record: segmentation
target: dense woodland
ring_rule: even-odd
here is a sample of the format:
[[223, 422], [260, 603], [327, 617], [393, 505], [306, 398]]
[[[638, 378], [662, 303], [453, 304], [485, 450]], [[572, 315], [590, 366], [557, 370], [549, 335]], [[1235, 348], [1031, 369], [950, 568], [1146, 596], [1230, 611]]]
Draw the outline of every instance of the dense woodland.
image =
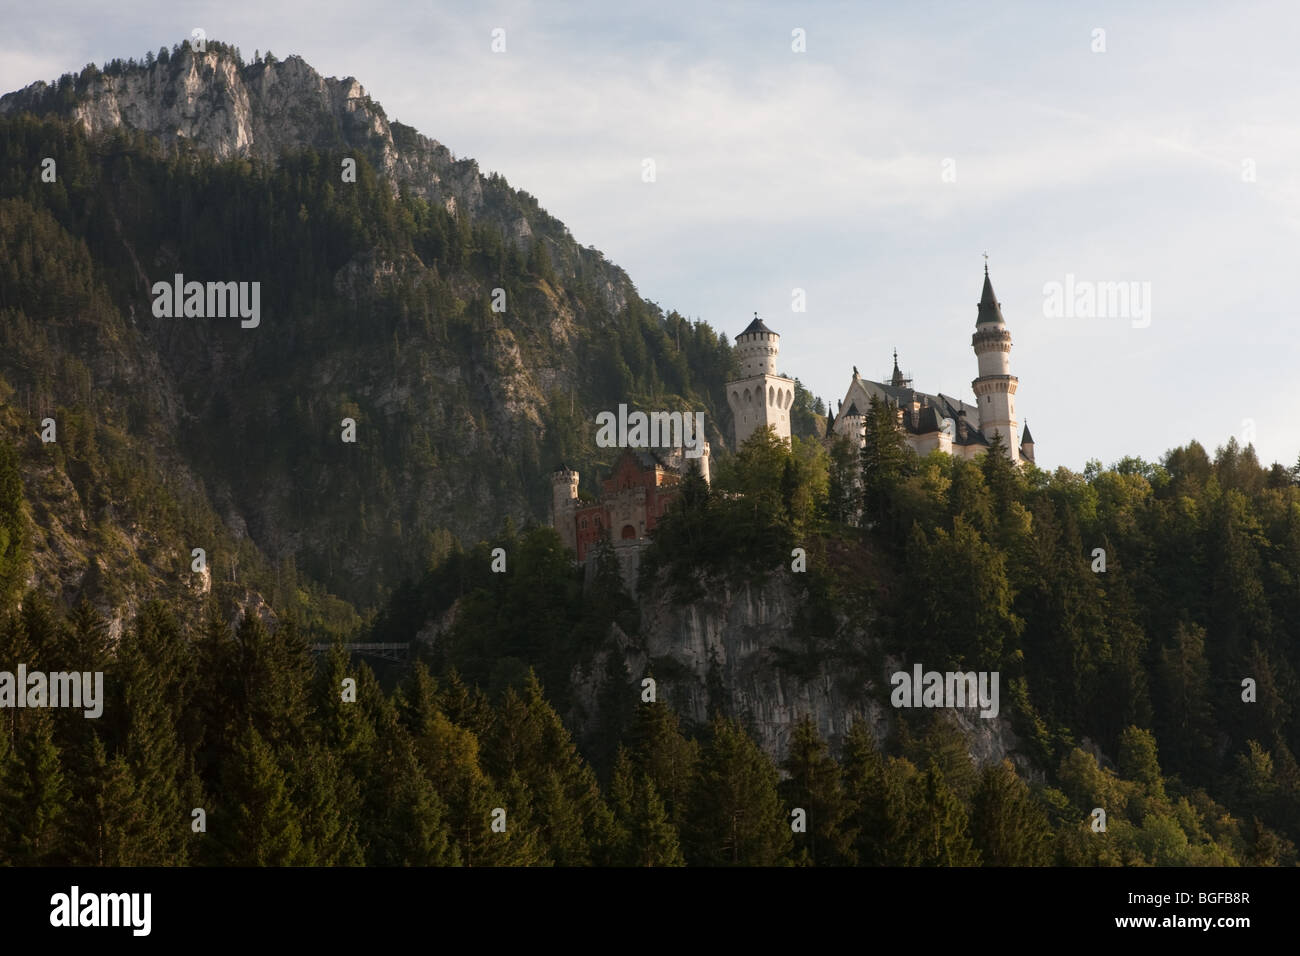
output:
[[[719, 574], [750, 574], [755, 565], [724, 557], [744, 553], [776, 575], [793, 542], [809, 548], [806, 606], [811, 655], [835, 655], [837, 635], [868, 607], [875, 608], [881, 646], [908, 659], [1001, 671], [1005, 713], [1025, 742], [1025, 762], [974, 766], [963, 738], [942, 712], [900, 715], [888, 740], [876, 741], [861, 723], [842, 738], [835, 757], [810, 722], [800, 723], [781, 767], [758, 748], [720, 694], [709, 726], [682, 726], [668, 699], [643, 703], [637, 676], [610, 665], [603, 687], [599, 734], [580, 752], [562, 720], [567, 668], [600, 643], [611, 621], [635, 632], [638, 614], [607, 553], [587, 594], [552, 530], [532, 527], [451, 555], [397, 595], [368, 637], [399, 637], [456, 601], [455, 627], [389, 689], [339, 649], [313, 662], [300, 628], [285, 620], [272, 629], [251, 614], [233, 629], [213, 611], [199, 632], [187, 632], [163, 604], [147, 606], [115, 648], [89, 605], [63, 615], [35, 593], [5, 615], [0, 659], [51, 669], [106, 670], [110, 692], [103, 719], [68, 711], [5, 710], [0, 779], [4, 858], [10, 863], [734, 865], [1293, 865], [1298, 832], [1293, 688], [1296, 576], [1300, 571], [1300, 488], [1286, 469], [1265, 470], [1231, 442], [1212, 459], [1194, 442], [1153, 465], [1133, 460], [1080, 474], [1017, 469], [995, 454], [973, 464], [938, 455], [918, 460], [889, 426], [890, 409], [875, 407], [868, 417], [869, 440], [861, 456], [796, 441], [792, 450], [762, 432], [721, 472], [713, 489], [693, 476], [655, 541], [641, 587], [702, 587]], [[515, 570], [494, 575], [488, 547], [505, 546]], [[10, 515], [15, 503], [12, 459], [0, 479]], [[1256, 679], [1258, 701], [1242, 702], [1240, 677]], [[190, 812], [205, 808], [209, 832], [192, 832]], [[1107, 809], [1107, 832], [1092, 832], [1090, 812]], [[1108, 553], [1105, 573], [1092, 570], [1094, 542]], [[792, 832], [792, 809], [807, 811], [807, 832]], [[942, 580], [948, 601], [920, 600]], [[495, 809], [505, 810], [505, 833], [492, 830]], [[356, 681], [356, 702], [344, 701], [347, 677]]]
[[[604, 261], [498, 176], [488, 181], [489, 211], [527, 213], [537, 240], [515, 244], [489, 216], [474, 221], [390, 188], [361, 156], [353, 189], [336, 186], [339, 150], [301, 149], [272, 166], [164, 150], [145, 136], [121, 133], [92, 144], [61, 115], [96, 76], [92, 66], [45, 89], [33, 115], [0, 118], [0, 670], [105, 671], [108, 700], [99, 720], [72, 710], [0, 709], [0, 863], [356, 865], [1295, 865], [1300, 834], [1300, 685], [1300, 468], [1261, 467], [1251, 447], [1185, 445], [1154, 461], [1089, 462], [1082, 472], [1013, 467], [998, 453], [972, 463], [908, 451], [885, 405], [869, 409], [864, 450], [822, 441], [824, 406], [798, 387], [790, 446], [762, 432], [739, 450], [724, 447], [730, 420], [721, 388], [735, 367], [726, 335], [631, 295], [616, 313], [604, 305]], [[670, 660], [634, 675], [609, 648], [612, 627], [637, 640], [640, 599], [694, 600], [728, 577], [761, 585], [778, 577], [800, 589], [799, 649], [779, 666], [804, 677], [828, 667], [887, 707], [889, 661], [1000, 672], [1003, 713], [1021, 743], [1015, 760], [977, 768], [948, 713], [895, 711], [881, 740], [859, 724], [827, 741], [805, 720], [780, 766], [758, 747], [720, 682], [710, 684], [710, 722], [692, 726], [674, 713]], [[644, 556], [638, 595], [627, 594], [608, 548], [587, 583], [542, 517], [556, 460], [577, 464], [591, 482], [610, 461], [591, 441], [593, 408], [704, 406], [716, 455], [713, 487], [691, 474]], [[257, 337], [229, 337], [212, 324], [150, 325], [146, 290], [153, 273], [254, 278], [276, 263], [261, 306], [280, 316]], [[498, 397], [453, 366], [490, 379], [509, 370], [506, 330], [529, 362], [581, 370], [510, 436], [488, 414]], [[411, 666], [377, 672], [341, 651], [313, 656], [309, 644], [330, 638], [409, 642], [435, 619], [446, 626]], [[373, 437], [355, 462], [332, 437], [340, 414], [353, 415]], [[189, 548], [202, 540], [214, 558], [210, 590], [191, 587]], [[385, 377], [417, 385], [406, 405], [382, 404], [368, 384]], [[104, 70], [175, 70], [179, 50]], [[559, 315], [574, 317], [570, 355], [554, 349], [550, 330]], [[500, 285], [516, 305], [507, 329], [488, 297]], [[597, 675], [595, 711], [578, 694], [575, 675]], [[59, 420], [57, 444], [35, 437], [43, 415]], [[38, 181], [44, 156], [58, 157], [58, 182]], [[461, 500], [480, 487], [499, 508], [470, 507]], [[658, 702], [642, 701], [642, 677], [659, 679]], [[105, 613], [133, 608], [119, 638]], [[390, 280], [370, 286], [374, 262], [393, 264]], [[508, 572], [490, 570], [495, 547], [507, 551]], [[807, 551], [807, 571], [791, 571], [792, 549]], [[1103, 834], [1089, 826], [1097, 806], [1108, 813]], [[807, 831], [792, 830], [793, 809], [806, 810]], [[236, 534], [232, 501], [251, 518]]]
[[[499, 528], [502, 515], [543, 518], [550, 503], [549, 473], [561, 459], [582, 470], [587, 494], [613, 457], [594, 443], [594, 411], [615, 407], [704, 408], [710, 440], [720, 449], [731, 426], [723, 386], [734, 365], [726, 334], [645, 301], [628, 284], [622, 309], [610, 311], [604, 286], [620, 275], [595, 250], [583, 249], [531, 199], [495, 175], [486, 178], [486, 211], [475, 220], [392, 189], [358, 153], [356, 183], [339, 183], [341, 151], [304, 148], [273, 165], [170, 152], [144, 134], [119, 131], [94, 144], [62, 117], [20, 114], [0, 122], [0, 429], [19, 447], [28, 470], [46, 469], [50, 486], [66, 478], [91, 520], [90, 535], [113, 569], [60, 597], [112, 604], [144, 592], [149, 575], [173, 575], [189, 562], [171, 542], [204, 541], [223, 557], [218, 580], [237, 581], [309, 616], [314, 633], [341, 634], [384, 599], [396, 581], [421, 573], [453, 536], [474, 540]], [[261, 282], [262, 326], [253, 334], [222, 320], [155, 320], [150, 284], [178, 273], [201, 280], [229, 277]], [[552, 394], [533, 394], [520, 363], [562, 372]], [[248, 536], [232, 535], [215, 500], [219, 494], [250, 519]], [[337, 439], [343, 416], [356, 420], [364, 454], [352, 454]], [[527, 244], [507, 240], [500, 222], [532, 220], [536, 238]], [[61, 423], [58, 445], [46, 448], [32, 437], [46, 415]], [[518, 419], [505, 400], [521, 391], [537, 407], [537, 420]], [[130, 525], [147, 529], [152, 542], [121, 544], [118, 534]], [[39, 180], [44, 157], [57, 158], [58, 181]], [[68, 491], [44, 486], [34, 500], [66, 501]], [[504, 289], [509, 314], [491, 311], [492, 290]], [[571, 326], [567, 345], [556, 342], [556, 324]], [[320, 501], [356, 503], [354, 507], [320, 507]]]

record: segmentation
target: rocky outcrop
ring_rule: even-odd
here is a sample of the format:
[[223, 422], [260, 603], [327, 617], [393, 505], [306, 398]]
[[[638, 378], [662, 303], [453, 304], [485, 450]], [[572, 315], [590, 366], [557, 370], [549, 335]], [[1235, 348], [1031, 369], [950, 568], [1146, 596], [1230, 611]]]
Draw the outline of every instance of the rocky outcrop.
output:
[[[790, 574], [778, 572], [737, 583], [714, 577], [705, 582], [705, 596], [682, 604], [667, 588], [656, 586], [641, 595], [641, 633], [632, 638], [615, 629], [608, 652], [623, 656], [635, 687], [647, 673], [655, 677], [657, 698], [670, 704], [684, 720], [700, 725], [708, 722], [711, 709], [721, 702], [729, 715], [740, 718], [763, 749], [780, 762], [786, 757], [794, 725], [807, 714], [837, 755], [841, 752], [844, 736], [853, 724], [865, 720], [878, 742], [892, 732], [896, 712], [887, 704], [891, 664], [876, 674], [845, 663], [861, 660], [880, 648], [871, 621], [843, 622], [837, 647], [809, 656], [796, 624], [799, 598]], [[1028, 762], [1017, 752], [1018, 742], [1006, 713], [990, 719], [979, 717], [977, 708], [951, 711], [966, 740], [973, 760], [979, 768], [1009, 757], [1024, 769]], [[575, 672], [580, 711], [595, 713], [598, 675], [605, 673], [603, 659], [590, 669], [585, 681]]]
[[51, 87], [43, 81], [0, 97], [0, 115], [25, 110], [39, 114], [56, 112], [80, 123], [92, 138], [120, 129], [149, 133], [169, 150], [196, 149], [220, 159], [241, 158], [273, 163], [287, 151], [310, 147], [324, 151], [350, 151], [365, 156], [397, 193], [401, 188], [456, 213], [493, 223], [507, 239], [528, 248], [536, 239], [544, 242], [558, 275], [570, 279], [581, 273], [605, 299], [605, 306], [614, 314], [626, 305], [633, 286], [625, 273], [594, 249], [579, 246], [560, 222], [547, 215], [528, 194], [515, 192], [500, 176], [485, 177], [472, 159], [457, 160], [446, 146], [388, 117], [354, 77], [323, 77], [299, 56], [241, 64], [230, 51], [214, 48], [195, 53], [187, 44], [167, 60], [113, 74], [88, 69], [82, 73], [70, 104], [51, 95]]
[[[548, 404], [558, 394], [580, 415], [591, 377], [578, 349], [595, 340], [637, 293], [625, 273], [594, 249], [583, 247], [529, 195], [388, 116], [354, 78], [324, 78], [299, 57], [243, 63], [233, 49], [212, 43], [204, 53], [181, 47], [165, 58], [69, 75], [54, 86], [41, 82], [0, 98], [0, 116], [28, 112], [77, 124], [95, 144], [121, 130], [156, 138], [164, 150], [269, 165], [304, 147], [368, 162], [390, 188], [454, 211], [468, 232], [498, 233], [527, 257], [540, 241], [550, 262], [546, 277], [514, 282], [509, 314], [477, 313], [457, 331], [456, 321], [495, 290], [467, 265], [457, 268], [386, 241], [353, 252], [321, 289], [303, 289], [292, 312], [268, 317], [256, 335], [226, 335], [221, 327], [152, 316], [149, 292], [154, 280], [180, 270], [169, 235], [146, 250], [138, 238], [160, 229], [138, 207], [110, 193], [101, 206], [121, 247], [109, 268], [122, 268], [115, 303], [123, 328], [112, 330], [111, 348], [85, 349], [83, 335], [55, 343], [53, 363], [66, 353], [90, 368], [92, 390], [121, 389], [156, 454], [194, 495], [204, 497], [234, 544], [251, 543], [273, 566], [293, 561], [299, 571], [349, 600], [364, 603], [405, 574], [426, 533], [446, 531], [469, 543], [498, 530], [504, 518], [542, 520], [550, 460], [543, 460]], [[362, 415], [362, 443], [387, 444], [386, 487], [330, 484], [345, 472], [318, 446], [277, 463], [266, 442], [235, 455], [212, 448], [225, 423], [257, 419], [263, 432], [292, 420], [295, 435], [336, 429], [345, 408]], [[377, 313], [405, 312], [400, 334], [337, 340], [311, 301], [315, 293], [352, 308], [358, 323]], [[73, 578], [50, 533], [34, 543], [42, 580], [57, 572], [63, 593], [73, 594], [83, 571]], [[223, 432], [227, 448], [254, 434], [241, 426]], [[304, 341], [322, 342], [309, 363], [294, 360]], [[79, 553], [87, 550], [85, 520], [72, 516]], [[143, 557], [161, 579], [176, 574], [161, 558]], [[301, 509], [304, 499], [327, 502], [323, 508]], [[231, 583], [224, 565], [214, 583]], [[401, 451], [403, 441], [415, 447], [419, 458]]]

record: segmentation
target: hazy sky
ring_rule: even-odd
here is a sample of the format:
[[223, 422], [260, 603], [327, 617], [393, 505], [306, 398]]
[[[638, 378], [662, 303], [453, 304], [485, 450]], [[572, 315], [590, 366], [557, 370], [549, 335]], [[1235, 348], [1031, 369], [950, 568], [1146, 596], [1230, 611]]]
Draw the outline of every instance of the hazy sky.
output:
[[[1212, 450], [1232, 436], [1255, 443], [1263, 462], [1295, 463], [1300, 444], [1297, 326], [1300, 222], [1300, 6], [1284, 3], [1071, 4], [508, 3], [191, 3], [154, 0], [108, 6], [0, 2], [0, 89], [7, 91], [97, 62], [173, 45], [196, 27], [243, 50], [300, 55], [325, 75], [355, 75], [386, 111], [536, 196], [585, 245], [594, 245], [627, 270], [643, 296], [736, 335], [756, 310], [782, 337], [781, 369], [833, 403], [846, 392], [854, 364], [870, 379], [887, 375], [894, 346], [917, 388], [970, 399], [977, 364], [970, 348], [985, 254], [1013, 341], [1020, 416], [1031, 424], [1040, 464], [1080, 469], [1088, 458], [1154, 457], [1195, 437]], [[1070, 276], [1075, 291], [1102, 283], [1135, 283], [1127, 314], [1113, 318], [1077, 299], [1054, 315], [1047, 287]], [[491, 52], [493, 28], [505, 29], [506, 52]], [[795, 288], [805, 290], [806, 312], [792, 310]], [[646, 158], [655, 160], [655, 182], [642, 181]], [[804, 31], [806, 52], [793, 51], [795, 29]]]

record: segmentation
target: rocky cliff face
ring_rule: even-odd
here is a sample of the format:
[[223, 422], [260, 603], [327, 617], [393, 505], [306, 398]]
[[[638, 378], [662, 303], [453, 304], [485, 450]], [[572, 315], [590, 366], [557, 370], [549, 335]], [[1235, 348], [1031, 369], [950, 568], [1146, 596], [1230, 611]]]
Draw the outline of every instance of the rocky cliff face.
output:
[[[616, 631], [609, 652], [626, 658], [629, 675], [637, 686], [645, 674], [655, 675], [657, 699], [668, 702], [684, 720], [706, 725], [712, 707], [722, 701], [726, 713], [741, 718], [762, 748], [780, 762], [786, 757], [795, 724], [809, 715], [837, 755], [850, 726], [865, 720], [878, 742], [892, 733], [896, 712], [886, 703], [890, 673], [904, 665], [888, 658], [883, 669], [864, 671], [855, 663], [880, 655], [872, 621], [845, 622], [838, 651], [814, 655], [810, 670], [797, 662], [807, 652], [796, 621], [799, 600], [789, 574], [779, 570], [762, 578], [738, 583], [709, 579], [704, 597], [682, 604], [666, 589], [655, 588], [641, 596], [641, 632], [635, 639]], [[990, 719], [980, 718], [977, 708], [951, 711], [968, 744], [972, 759], [980, 768], [1008, 757], [1027, 770], [1029, 763], [1018, 751], [1018, 740], [1005, 713]], [[579, 711], [593, 713], [604, 661], [600, 660], [585, 681], [574, 673]]]
[[473, 159], [456, 159], [444, 145], [399, 122], [391, 121], [355, 78], [323, 77], [299, 56], [242, 65], [227, 51], [215, 49], [196, 53], [186, 43], [171, 60], [114, 74], [83, 72], [70, 106], [52, 95], [51, 86], [43, 81], [0, 97], [0, 116], [25, 110], [38, 114], [56, 111], [80, 123], [92, 138], [120, 128], [148, 133], [170, 150], [193, 148], [219, 159], [244, 158], [273, 163], [287, 151], [309, 147], [322, 150], [352, 149], [366, 156], [396, 192], [403, 188], [450, 211], [495, 224], [515, 243], [545, 242], [559, 275], [573, 277], [581, 261], [614, 313], [623, 308], [633, 290], [628, 276], [593, 249], [578, 246], [563, 225], [537, 208], [519, 209], [518, 194], [497, 177], [484, 177]]
[[[508, 252], [500, 272], [485, 282], [481, 262], [452, 267], [415, 254], [407, 237], [384, 235], [342, 264], [321, 287], [296, 289], [293, 304], [253, 332], [228, 335], [220, 325], [152, 316], [150, 284], [186, 268], [177, 251], [205, 210], [194, 210], [191, 223], [161, 221], [149, 210], [153, 193], [130, 179], [111, 154], [88, 150], [103, 180], [97, 196], [58, 223], [69, 245], [86, 241], [86, 219], [115, 224], [111, 236], [95, 236], [87, 272], [114, 306], [68, 318], [78, 331], [53, 339], [59, 324], [34, 301], [26, 306], [35, 328], [49, 330], [51, 340], [31, 345], [34, 353], [54, 351], [44, 383], [16, 352], [0, 360], [0, 375], [40, 404], [77, 406], [83, 399], [49, 384], [69, 358], [89, 369], [87, 394], [117, 392], [135, 439], [144, 440], [218, 517], [232, 541], [259, 549], [270, 567], [290, 564], [330, 590], [364, 606], [410, 571], [432, 539], [450, 533], [470, 543], [499, 529], [503, 520], [543, 520], [559, 431], [548, 408], [563, 395], [566, 434], [591, 421], [598, 364], [581, 360], [579, 348], [602, 349], [622, 310], [641, 301], [627, 275], [593, 248], [583, 247], [534, 198], [387, 116], [354, 78], [323, 78], [299, 57], [243, 65], [231, 48], [213, 46], [203, 53], [183, 47], [163, 61], [82, 72], [0, 97], [0, 121], [24, 112], [74, 122], [94, 145], [118, 130], [155, 137], [166, 151], [271, 166], [302, 148], [365, 158], [393, 194], [418, 197], [454, 213], [465, 231], [497, 236], [522, 259], [542, 245], [551, 275], [521, 277]], [[59, 552], [42, 531], [34, 545], [38, 577], [75, 601], [90, 564], [88, 534], [76, 500], [68, 500], [69, 545]], [[363, 444], [387, 449], [386, 472], [341, 487], [339, 462], [315, 435], [337, 437], [340, 419], [360, 408]], [[173, 578], [190, 543], [166, 542], [126, 549], [158, 583]], [[473, 313], [501, 283], [513, 284], [509, 315]], [[343, 337], [318, 308], [321, 299], [350, 310], [356, 333]], [[279, 280], [283, 256], [252, 262], [264, 280]], [[305, 435], [312, 454], [277, 454], [272, 447]], [[254, 227], [243, 221], [246, 233], [215, 241], [249, 247]], [[183, 169], [169, 185], [180, 192], [197, 189]], [[30, 433], [29, 414], [4, 424], [19, 433]], [[219, 579], [235, 584], [239, 570], [223, 562]], [[144, 573], [130, 594], [147, 593]], [[207, 222], [215, 233], [232, 224]], [[317, 212], [302, 206], [304, 223]]]

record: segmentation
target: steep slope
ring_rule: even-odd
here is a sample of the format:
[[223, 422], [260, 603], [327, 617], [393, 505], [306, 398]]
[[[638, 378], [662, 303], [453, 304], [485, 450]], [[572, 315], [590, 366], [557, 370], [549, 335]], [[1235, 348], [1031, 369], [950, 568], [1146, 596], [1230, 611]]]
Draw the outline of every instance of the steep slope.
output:
[[[364, 608], [448, 548], [453, 536], [471, 543], [510, 520], [546, 521], [551, 467], [562, 457], [594, 481], [609, 451], [593, 447], [593, 415], [624, 401], [706, 409], [708, 436], [720, 450], [730, 429], [721, 389], [732, 364], [725, 336], [643, 302], [625, 274], [593, 249], [582, 247], [529, 196], [386, 116], [354, 79], [323, 79], [299, 58], [244, 64], [234, 49], [212, 41], [203, 54], [177, 47], [141, 64], [116, 62], [0, 98], [5, 161], [0, 196], [16, 204], [3, 240], [31, 245], [32, 222], [58, 235], [54, 258], [76, 262], [75, 284], [95, 288], [99, 309], [70, 308], [67, 268], [46, 268], [39, 255], [11, 263], [0, 298], [10, 336], [0, 375], [26, 402], [8, 410], [6, 428], [23, 446], [29, 504], [42, 480], [38, 421], [52, 408], [104, 428], [112, 411], [123, 444], [167, 461], [140, 469], [149, 479], [174, 476], [205, 503], [177, 506], [186, 514], [211, 513], [216, 564], [229, 584], [244, 582], [298, 606], [298, 581], [317, 583]], [[149, 552], [129, 535], [104, 549], [128, 552], [139, 566], [127, 594], [98, 594], [86, 579], [90, 530], [80, 519], [91, 487], [119, 496], [125, 480], [106, 456], [86, 463], [57, 516], [41, 512], [37, 524], [62, 527], [73, 542], [60, 556], [46, 530], [35, 532], [36, 576], [73, 601], [85, 591], [102, 605], [139, 603], [154, 582], [173, 581], [196, 533], [172, 537]], [[156, 316], [153, 286], [178, 274], [188, 281], [259, 283], [261, 318], [254, 329], [234, 319]], [[55, 182], [40, 178], [46, 157], [57, 161]], [[345, 418], [356, 422], [356, 443], [342, 441]], [[100, 523], [122, 532], [120, 514], [105, 513]], [[347, 159], [356, 161], [355, 182], [343, 174]], [[70, 323], [80, 331], [50, 336]]]

